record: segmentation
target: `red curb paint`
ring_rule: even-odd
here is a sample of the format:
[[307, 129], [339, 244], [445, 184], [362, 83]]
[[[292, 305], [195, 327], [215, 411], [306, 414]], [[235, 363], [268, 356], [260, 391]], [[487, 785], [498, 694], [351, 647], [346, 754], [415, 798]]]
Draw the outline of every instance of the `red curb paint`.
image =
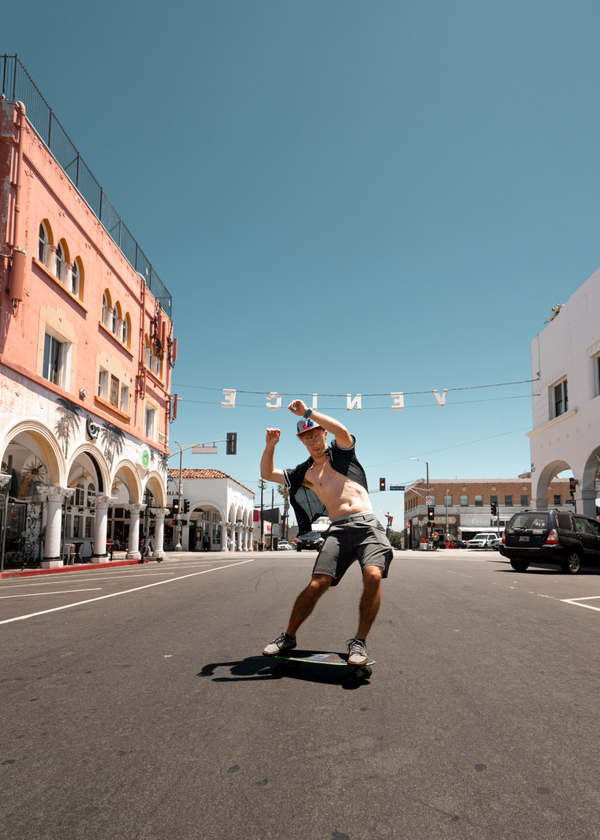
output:
[[19, 570], [1, 573], [0, 578], [3, 579], [44, 575], [58, 573], [66, 573], [76, 571], [82, 571], [102, 569], [123, 566], [136, 565], [140, 564], [140, 560], [124, 560], [122, 561], [109, 561], [105, 563], [97, 564], [86, 564], [48, 569], [43, 569]]

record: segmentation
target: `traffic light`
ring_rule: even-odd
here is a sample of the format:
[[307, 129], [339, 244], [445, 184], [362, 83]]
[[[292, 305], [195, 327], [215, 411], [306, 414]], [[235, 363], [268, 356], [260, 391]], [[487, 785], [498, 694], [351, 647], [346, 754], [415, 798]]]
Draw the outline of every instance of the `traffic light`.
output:
[[386, 479], [384, 478], [380, 478], [379, 483], [379, 490], [381, 491], [385, 491], [386, 489]]
[[179, 500], [177, 499], [176, 498], [173, 502], [173, 510], [175, 514], [179, 513]]
[[227, 433], [226, 452], [227, 455], [237, 455], [237, 433]]
[[493, 516], [496, 516], [498, 511], [498, 508], [497, 503], [494, 502], [490, 504], [491, 511], [491, 515]]
[[573, 497], [574, 499], [577, 483], [578, 485], [578, 480], [572, 476], [569, 480], [570, 495], [572, 499]]
[[190, 509], [190, 503], [188, 499], [184, 499], [183, 506], [183, 513], [185, 514], [189, 513]]
[[428, 521], [432, 523], [435, 518], [435, 507], [433, 506], [428, 506], [427, 515], [428, 513]]

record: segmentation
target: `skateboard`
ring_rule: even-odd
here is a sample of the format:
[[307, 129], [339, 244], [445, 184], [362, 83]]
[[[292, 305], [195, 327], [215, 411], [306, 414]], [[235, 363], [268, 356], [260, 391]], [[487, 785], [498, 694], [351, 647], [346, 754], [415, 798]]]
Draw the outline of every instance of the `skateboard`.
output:
[[272, 658], [279, 660], [274, 668], [275, 675], [283, 675], [291, 669], [299, 667], [302, 663], [309, 664], [316, 664], [347, 668], [351, 670], [345, 680], [350, 683], [356, 683], [371, 676], [372, 672], [371, 667], [376, 660], [368, 660], [366, 664], [361, 666], [348, 665], [348, 653], [324, 652], [292, 649], [294, 650], [277, 654]]

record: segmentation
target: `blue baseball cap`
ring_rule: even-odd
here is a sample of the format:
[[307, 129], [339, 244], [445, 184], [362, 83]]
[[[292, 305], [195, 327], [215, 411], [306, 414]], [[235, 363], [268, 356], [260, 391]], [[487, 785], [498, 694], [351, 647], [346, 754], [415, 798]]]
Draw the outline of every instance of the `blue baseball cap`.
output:
[[301, 435], [307, 432], [317, 428], [322, 428], [312, 420], [309, 418], [299, 420], [297, 424], [297, 436]]

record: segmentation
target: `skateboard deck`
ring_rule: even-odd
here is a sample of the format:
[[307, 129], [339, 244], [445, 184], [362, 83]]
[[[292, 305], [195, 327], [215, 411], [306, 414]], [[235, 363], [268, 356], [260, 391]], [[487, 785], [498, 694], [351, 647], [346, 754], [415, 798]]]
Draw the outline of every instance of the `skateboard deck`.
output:
[[281, 652], [273, 657], [275, 660], [279, 660], [276, 666], [276, 672], [280, 673], [284, 673], [286, 669], [295, 666], [299, 666], [301, 663], [327, 665], [339, 667], [346, 667], [352, 672], [350, 677], [359, 678], [370, 677], [372, 673], [371, 666], [375, 664], [375, 660], [369, 659], [365, 665], [359, 666], [350, 665], [348, 662], [348, 654], [335, 652], [303, 650], [294, 649], [287, 652]]

